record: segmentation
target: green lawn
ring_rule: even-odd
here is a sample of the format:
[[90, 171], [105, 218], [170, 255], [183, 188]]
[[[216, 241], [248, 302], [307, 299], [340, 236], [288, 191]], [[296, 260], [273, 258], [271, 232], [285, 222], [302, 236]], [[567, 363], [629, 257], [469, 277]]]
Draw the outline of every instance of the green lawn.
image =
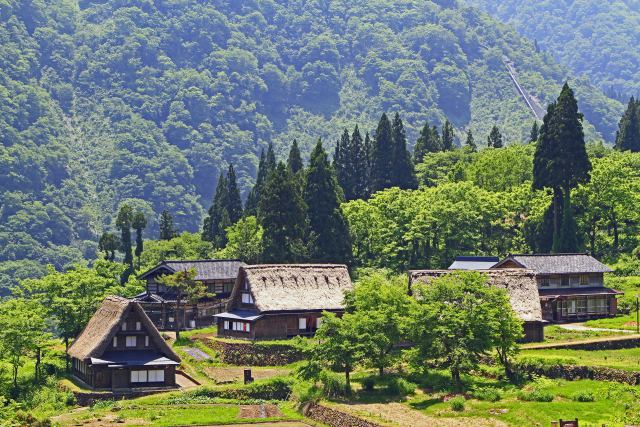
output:
[[585, 322], [586, 326], [602, 328], [617, 329], [632, 330], [636, 331], [636, 313], [634, 312], [627, 315], [619, 316], [611, 318], [607, 318], [592, 320]]
[[608, 350], [596, 350], [592, 351], [584, 350], [558, 349], [528, 350], [522, 350], [519, 357], [532, 357], [550, 360], [558, 359], [564, 364], [571, 364], [593, 366], [602, 366], [633, 371], [640, 371], [640, 348], [632, 348], [630, 349]]
[[[555, 343], [576, 341], [602, 337], [619, 336], [625, 334], [614, 331], [580, 331], [564, 329], [556, 325], [549, 325], [544, 328], [544, 343]], [[536, 345], [540, 343], [532, 343], [532, 345]]]

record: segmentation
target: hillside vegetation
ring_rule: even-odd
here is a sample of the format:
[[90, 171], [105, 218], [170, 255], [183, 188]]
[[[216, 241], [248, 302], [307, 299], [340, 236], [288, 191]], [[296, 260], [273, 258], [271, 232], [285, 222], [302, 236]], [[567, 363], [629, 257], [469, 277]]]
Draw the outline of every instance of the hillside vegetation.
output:
[[576, 75], [584, 74], [595, 84], [625, 101], [632, 95], [637, 96], [640, 92], [640, 53], [637, 48], [640, 41], [640, 6], [637, 0], [600, 1], [596, 0], [574, 1], [566, 0], [538, 1], [516, 0], [469, 0], [465, 2], [480, 7], [499, 19], [514, 26], [522, 35], [536, 40], [540, 48], [571, 68]]
[[[177, 230], [198, 231], [215, 189], [218, 175], [233, 162], [244, 196], [252, 184], [260, 152], [270, 141], [281, 158], [296, 137], [306, 158], [318, 136], [332, 144], [344, 127], [358, 123], [363, 131], [372, 131], [382, 111], [398, 111], [403, 116], [411, 146], [425, 121], [441, 125], [448, 117], [460, 139], [469, 127], [481, 142], [496, 123], [509, 143], [526, 140], [533, 116], [518, 95], [501, 61], [505, 55], [515, 64], [521, 84], [544, 104], [554, 99], [568, 74], [547, 55], [536, 54], [533, 43], [476, 10], [441, 1], [410, 0], [396, 1], [228, 1], [174, 0], [159, 2], [147, 0], [80, 1], [0, 0], [0, 283], [44, 272], [45, 262], [61, 268], [77, 260], [95, 257], [97, 235], [113, 227], [114, 212], [124, 202], [145, 213], [149, 221], [146, 233], [157, 234], [159, 214], [164, 208], [173, 214]], [[612, 140], [623, 107], [581, 79], [571, 80], [586, 118], [587, 137]]]

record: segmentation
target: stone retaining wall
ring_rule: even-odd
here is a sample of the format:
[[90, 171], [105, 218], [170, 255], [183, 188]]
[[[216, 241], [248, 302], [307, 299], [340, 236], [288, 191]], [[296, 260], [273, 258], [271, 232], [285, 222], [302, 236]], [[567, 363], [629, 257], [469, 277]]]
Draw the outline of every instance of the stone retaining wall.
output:
[[307, 417], [332, 427], [382, 427], [380, 424], [374, 423], [344, 412], [329, 408], [313, 402], [308, 402], [303, 409], [303, 414]]
[[210, 338], [203, 341], [207, 346], [219, 353], [221, 361], [228, 364], [242, 366], [280, 366], [285, 365], [299, 361], [303, 359], [302, 353], [292, 345], [280, 344], [269, 344], [256, 342], [238, 343]]
[[636, 337], [628, 337], [602, 340], [598, 339], [593, 341], [584, 342], [549, 344], [536, 345], [523, 347], [524, 350], [535, 349], [562, 349], [585, 350], [611, 350], [633, 348], [640, 347], [640, 337], [634, 336]]
[[546, 365], [543, 363], [518, 363], [515, 368], [520, 372], [524, 374], [533, 374], [545, 376], [551, 378], [559, 378], [568, 380], [591, 379], [601, 381], [608, 381], [628, 384], [631, 385], [640, 385], [640, 372], [629, 371], [605, 367], [572, 365]]
[[177, 388], [169, 388], [167, 389], [159, 389], [142, 391], [120, 392], [106, 392], [72, 391], [79, 406], [90, 406], [99, 401], [119, 400], [126, 399], [132, 399], [148, 395], [178, 390]]

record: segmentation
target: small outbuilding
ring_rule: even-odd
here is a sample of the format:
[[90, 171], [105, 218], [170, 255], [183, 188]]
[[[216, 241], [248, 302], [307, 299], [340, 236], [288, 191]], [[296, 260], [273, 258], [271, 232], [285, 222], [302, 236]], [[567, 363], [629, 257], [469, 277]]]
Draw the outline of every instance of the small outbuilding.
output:
[[[523, 322], [524, 334], [523, 342], [541, 342], [544, 338], [544, 322], [542, 315], [539, 295], [534, 272], [526, 269], [503, 269], [480, 271], [487, 276], [487, 285], [498, 287], [506, 290], [513, 309]], [[417, 282], [428, 283], [435, 278], [452, 273], [450, 270], [411, 270], [409, 274], [410, 287]]]
[[251, 339], [271, 339], [288, 338], [296, 336], [312, 336], [321, 324], [322, 311], [326, 311], [340, 314], [344, 313], [344, 302], [345, 292], [352, 290], [353, 286], [346, 265], [290, 264], [288, 265], [256, 265], [240, 267], [231, 298], [227, 306], [227, 311], [216, 315], [218, 336]]
[[500, 261], [498, 257], [489, 256], [457, 256], [452, 264], [447, 268], [450, 270], [483, 270], [490, 269]]
[[172, 388], [176, 387], [175, 370], [180, 361], [179, 357], [165, 341], [139, 304], [128, 299], [115, 296], [111, 296], [106, 298], [68, 350], [69, 355], [72, 359], [72, 374], [92, 388], [103, 390], [126, 391], [127, 389]]

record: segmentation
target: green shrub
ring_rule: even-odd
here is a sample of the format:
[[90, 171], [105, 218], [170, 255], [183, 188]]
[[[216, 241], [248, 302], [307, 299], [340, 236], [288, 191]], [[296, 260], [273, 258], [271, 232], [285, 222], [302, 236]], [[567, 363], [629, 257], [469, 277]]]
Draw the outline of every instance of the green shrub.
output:
[[457, 396], [449, 400], [449, 403], [452, 410], [458, 412], [464, 411], [465, 407], [465, 403], [466, 401], [464, 397], [462, 396]]
[[547, 402], [553, 401], [555, 397], [553, 393], [546, 391], [538, 389], [534, 389], [530, 391], [525, 391], [523, 390], [518, 393], [518, 399], [524, 401]]
[[297, 381], [292, 387], [292, 395], [295, 400], [302, 403], [312, 401], [316, 401], [320, 399], [321, 395], [321, 391], [313, 382], [303, 381]]
[[364, 390], [367, 391], [373, 391], [375, 387], [376, 381], [375, 377], [370, 376], [362, 379], [361, 383]]
[[194, 390], [187, 391], [178, 396], [173, 396], [169, 399], [169, 403], [206, 403], [211, 400], [216, 399], [253, 400], [287, 400], [290, 394], [294, 379], [286, 377], [274, 377], [267, 380], [259, 381], [246, 385], [233, 387], [219, 388], [202, 387]]
[[392, 395], [401, 396], [405, 396], [414, 394], [416, 389], [416, 384], [410, 382], [402, 378], [394, 377], [387, 383], [387, 391]]
[[583, 391], [577, 393], [572, 396], [572, 400], [579, 402], [591, 402], [595, 401], [595, 397], [593, 393], [591, 392]]
[[499, 390], [495, 388], [491, 387], [481, 387], [483, 388], [478, 388], [472, 391], [472, 396], [479, 400], [492, 402], [496, 402], [501, 400], [502, 396]]
[[346, 395], [346, 381], [343, 375], [327, 371], [323, 371], [320, 375], [320, 381], [322, 384], [322, 390], [323, 394], [327, 397], [340, 397]]

